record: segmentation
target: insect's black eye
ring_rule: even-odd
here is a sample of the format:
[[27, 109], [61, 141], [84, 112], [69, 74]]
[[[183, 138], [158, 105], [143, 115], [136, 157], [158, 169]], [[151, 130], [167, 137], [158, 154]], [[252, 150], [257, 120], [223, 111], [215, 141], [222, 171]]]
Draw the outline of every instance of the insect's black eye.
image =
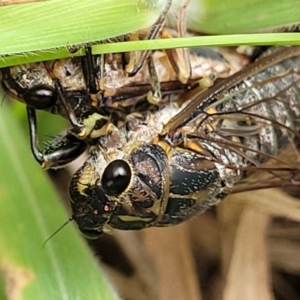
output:
[[102, 177], [102, 186], [106, 194], [110, 195], [111, 196], [117, 196], [121, 194], [128, 186], [130, 182], [131, 178], [131, 170], [129, 164], [122, 160], [115, 160], [108, 165], [105, 170]]
[[103, 233], [95, 230], [83, 229], [81, 231], [84, 236], [89, 239], [98, 239], [102, 234]]
[[41, 110], [47, 109], [54, 105], [57, 99], [57, 95], [55, 91], [55, 90], [50, 87], [44, 86], [37, 86], [32, 88], [29, 91], [23, 95], [24, 101], [30, 106], [36, 109], [43, 109]]

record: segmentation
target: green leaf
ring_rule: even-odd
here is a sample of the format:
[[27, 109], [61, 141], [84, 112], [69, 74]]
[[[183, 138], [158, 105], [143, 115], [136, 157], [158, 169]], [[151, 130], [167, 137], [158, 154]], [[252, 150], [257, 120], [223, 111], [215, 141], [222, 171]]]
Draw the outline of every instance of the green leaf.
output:
[[102, 44], [93, 46], [93, 54], [111, 53], [131, 51], [142, 50], [169, 49], [187, 47], [201, 47], [228, 46], [251, 45], [300, 45], [300, 37], [299, 33], [266, 33], [264, 34], [241, 34], [229, 35], [207, 36], [180, 38], [168, 39], [148, 40], [129, 42]]
[[[101, 5], [96, 1], [47, 0], [47, 1], [18, 5], [0, 6], [0, 18], [2, 22], [0, 29], [1, 44], [0, 53], [0, 68], [19, 64], [70, 57], [70, 52], [65, 48], [69, 45], [81, 45], [86, 43], [98, 41], [135, 31], [152, 25], [166, 6], [167, 0], [129, 0], [125, 1], [111, 0], [101, 0]], [[213, 34], [220, 34], [253, 32], [285, 25], [297, 23], [300, 19], [300, 11], [296, 0], [261, 1], [255, 0], [246, 0], [242, 2], [238, 0], [225, 0], [221, 2], [217, 0], [190, 0], [187, 10], [187, 28], [195, 31]], [[113, 43], [93, 46], [94, 54], [153, 49], [166, 49], [179, 47], [230, 46], [243, 44], [256, 45], [300, 44], [299, 33], [279, 34], [229, 35], [221, 37], [210, 36], [179, 39], [140, 41], [125, 43]], [[173, 0], [172, 7], [167, 18], [168, 23], [177, 28], [177, 19], [183, 0]], [[71, 56], [83, 56], [85, 51], [81, 49]], [[44, 21], [46, 11], [47, 22]]]
[[[207, 36], [192, 37], [168, 39], [146, 40], [101, 44], [92, 46], [92, 53], [95, 54], [112, 53], [133, 51], [167, 49], [187, 47], [205, 47], [224, 46], [253, 45], [300, 45], [300, 33], [265, 33], [263, 34], [241, 34], [229, 35]], [[0, 68], [21, 64], [69, 57], [70, 53], [65, 50], [58, 50], [53, 52], [45, 51], [18, 57], [15, 56], [7, 57], [0, 62]], [[84, 49], [80, 49], [74, 56], [81, 56], [85, 54]]]
[[[263, 30], [291, 24], [299, 23], [300, 17], [299, 1], [295, 0], [242, 0], [191, 0], [187, 8], [187, 27], [192, 30], [209, 34], [221, 34], [244, 33], [255, 32]], [[183, 0], [173, 0], [173, 11], [177, 12]], [[172, 14], [168, 21], [174, 25], [176, 21]]]
[[124, 1], [114, 0], [103, 0], [99, 1], [91, 0], [80, 1], [66, 0], [48, 0], [36, 2], [14, 5], [0, 6], [0, 18], [1, 22], [0, 31], [1, 43], [0, 52], [0, 56], [50, 49], [98, 41], [124, 34], [151, 26], [155, 22], [165, 5], [165, 0], [128, 0]]
[[11, 113], [10, 108], [4, 103], [0, 109], [0, 207], [0, 299], [7, 299], [105, 299], [109, 300], [118, 298], [99, 269], [98, 263], [93, 257], [84, 241], [77, 231], [75, 224], [70, 223], [47, 243], [44, 248], [42, 246], [47, 237], [69, 218], [58, 201], [58, 197], [46, 174], [34, 160], [30, 152], [29, 144], [17, 122]]

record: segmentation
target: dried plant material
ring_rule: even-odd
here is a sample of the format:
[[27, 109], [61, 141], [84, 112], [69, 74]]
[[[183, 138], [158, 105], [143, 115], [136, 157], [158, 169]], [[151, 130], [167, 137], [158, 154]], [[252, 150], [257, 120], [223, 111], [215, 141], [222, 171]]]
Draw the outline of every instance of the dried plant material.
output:
[[273, 276], [273, 285], [276, 290], [277, 294], [280, 297], [276, 297], [276, 299], [289, 300], [299, 300], [300, 298], [298, 292], [296, 287], [296, 289], [292, 287], [288, 279], [285, 278], [285, 277], [278, 273], [275, 273]]
[[266, 229], [270, 218], [268, 215], [255, 211], [248, 207], [245, 207], [242, 212], [234, 240], [232, 252], [232, 257], [229, 266], [229, 270], [226, 276], [226, 284], [224, 289], [223, 300], [238, 300], [242, 299], [246, 300], [261, 299], [267, 300], [269, 299], [273, 299], [270, 286], [269, 269], [265, 239]]
[[[133, 276], [126, 276], [121, 272], [118, 271], [111, 267], [103, 266], [105, 272], [115, 287], [118, 293], [122, 299], [138, 300], [142, 299], [153, 300], [157, 300], [157, 291], [153, 287], [153, 286], [148, 284], [148, 282], [144, 282], [139, 274], [133, 274]], [[149, 274], [153, 274], [148, 270], [143, 273]]]
[[1, 265], [1, 272], [3, 276], [5, 283], [5, 288], [7, 299], [8, 300], [19, 300], [23, 299], [23, 298], [22, 294], [24, 289], [28, 284], [34, 280], [34, 275], [30, 270], [26, 269], [16, 266], [9, 262], [3, 262]]
[[299, 200], [295, 199], [279, 189], [266, 189], [264, 190], [260, 190], [248, 192], [237, 194], [233, 197], [230, 198], [237, 203], [246, 203], [259, 211], [275, 216], [285, 217], [291, 220], [300, 221], [300, 204]]
[[[124, 252], [129, 261], [131, 266], [133, 270], [133, 276], [129, 279], [134, 282], [135, 289], [130, 289], [131, 284], [130, 286], [129, 282], [124, 286], [126, 294], [130, 293], [134, 290], [139, 293], [143, 293], [145, 299], [157, 299], [157, 291], [153, 287], [157, 286], [157, 275], [154, 268], [153, 263], [147, 254], [146, 247], [143, 243], [139, 232], [129, 231], [119, 231], [115, 230], [113, 233], [116, 240]], [[139, 294], [133, 293], [133, 298], [128, 299], [142, 299], [136, 296]]]
[[217, 209], [217, 218], [219, 223], [220, 233], [219, 248], [220, 246], [220, 256], [222, 268], [222, 274], [227, 274], [229, 267], [232, 255], [232, 250], [234, 246], [236, 232], [239, 224], [241, 215], [243, 208], [243, 206], [234, 202], [229, 200], [233, 197], [228, 197], [224, 202], [220, 203]]
[[270, 260], [275, 267], [285, 271], [286, 272], [294, 274], [300, 274], [300, 263], [299, 259], [300, 247], [300, 242], [292, 241], [285, 239], [274, 239], [274, 238], [269, 241], [269, 254]]
[[189, 227], [187, 223], [173, 227], [169, 227], [162, 230], [152, 228], [144, 231], [143, 233], [146, 249], [156, 269], [158, 280], [158, 289], [159, 297], [156, 299], [167, 300], [179, 300], [183, 299], [196, 300], [202, 299], [199, 290], [198, 282], [192, 255], [188, 229]]
[[220, 230], [218, 222], [216, 218], [208, 210], [206, 213], [198, 216], [192, 219], [187, 223], [189, 226], [189, 230], [191, 237], [192, 245], [196, 252], [196, 257], [203, 256], [205, 260], [210, 259], [217, 259], [220, 255]]

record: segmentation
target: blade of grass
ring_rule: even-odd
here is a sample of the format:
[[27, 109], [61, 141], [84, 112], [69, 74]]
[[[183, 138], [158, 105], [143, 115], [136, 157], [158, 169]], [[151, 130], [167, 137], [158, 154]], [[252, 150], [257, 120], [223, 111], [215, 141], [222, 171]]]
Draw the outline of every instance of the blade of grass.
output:
[[[230, 35], [208, 36], [190, 37], [182, 38], [166, 39], [146, 40], [101, 44], [92, 46], [93, 54], [113, 53], [146, 50], [152, 50], [167, 49], [187, 47], [202, 47], [225, 46], [252, 45], [300, 45], [300, 33], [264, 33], [262, 34], [240, 34]], [[0, 60], [0, 68], [21, 64], [69, 57], [70, 53], [65, 49], [49, 51], [30, 53], [25, 54], [27, 55], [6, 57]], [[84, 49], [81, 49], [72, 56], [81, 56], [85, 54]]]
[[[46, 0], [48, 1], [18, 5], [0, 6], [0, 18], [2, 22], [0, 29], [1, 44], [0, 55], [0, 68], [19, 64], [67, 57], [72, 56], [66, 48], [58, 49], [54, 48], [70, 45], [77, 45], [106, 39], [147, 27], [153, 24], [165, 6], [167, 0], [129, 0], [125, 1], [111, 0], [104, 0], [100, 2], [89, 0], [76, 2], [69, 0]], [[192, 0], [187, 8], [187, 24], [189, 29], [196, 31], [217, 34], [248, 32], [296, 23], [300, 20], [300, 12], [297, 1], [293, 0], [266, 1], [246, 0], [242, 3], [237, 0], [226, 0], [221, 3], [215, 0]], [[267, 35], [210, 37], [178, 40], [147, 41], [135, 42], [131, 44], [116, 43], [97, 46], [94, 53], [121, 52], [125, 51], [182, 47], [250, 44], [248, 45], [299, 44], [299, 34], [275, 35]], [[175, 22], [182, 0], [173, 0], [172, 8], [169, 14], [168, 21], [177, 27]], [[84, 55], [84, 51], [82, 50], [73, 55]], [[47, 22], [43, 19], [46, 11]]]
[[89, 0], [82, 1], [64, 0], [47, 0], [49, 1], [36, 2], [24, 4], [0, 6], [0, 18], [1, 22], [0, 31], [1, 43], [0, 52], [0, 56], [64, 47], [68, 45], [75, 45], [102, 40], [131, 32], [151, 26], [156, 20], [163, 9], [165, 4], [165, 0], [128, 0], [124, 1], [114, 0], [103, 0], [99, 1]]
[[70, 224], [49, 241], [43, 249], [42, 245], [46, 238], [68, 218], [58, 201], [57, 196], [46, 175], [34, 161], [29, 150], [29, 146], [9, 109], [5, 104], [0, 107], [0, 203], [1, 207], [0, 214], [0, 299], [105, 299], [109, 300], [118, 298], [99, 270], [98, 264], [92, 256], [82, 239], [74, 228], [74, 224]]
[[300, 45], [300, 33], [266, 33], [264, 34], [241, 34], [229, 35], [207, 36], [180, 38], [168, 39], [146, 40], [142, 41], [128, 42], [105, 44], [97, 45], [93, 46], [93, 54], [124, 52], [138, 50], [147, 50], [166, 49], [188, 47], [202, 47], [225, 46], [252, 45]]

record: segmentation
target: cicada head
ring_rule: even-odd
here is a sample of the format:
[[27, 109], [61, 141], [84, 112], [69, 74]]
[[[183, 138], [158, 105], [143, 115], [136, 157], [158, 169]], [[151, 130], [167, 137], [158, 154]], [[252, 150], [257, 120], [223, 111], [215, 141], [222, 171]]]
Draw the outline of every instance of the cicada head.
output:
[[1, 70], [2, 76], [2, 81], [1, 79], [2, 86], [6, 93], [13, 98], [25, 103], [37, 109], [47, 109], [53, 105], [57, 98], [52, 80], [44, 66], [43, 63], [34, 63], [30, 64], [26, 64], [12, 67], [8, 68], [4, 68]]
[[12, 97], [30, 106], [35, 109], [46, 110], [50, 110], [54, 112], [54, 106], [57, 105], [58, 94], [55, 85], [55, 80], [58, 80], [65, 93], [68, 94], [86, 90], [86, 84], [85, 84], [81, 67], [80, 59], [65, 59], [42, 62], [38, 62], [26, 64], [1, 69], [2, 76], [1, 79], [2, 86], [6, 93]]
[[73, 218], [78, 224], [80, 230], [88, 236], [97, 237], [109, 227], [126, 230], [136, 229], [140, 229], [151, 226], [153, 222], [157, 220], [162, 212], [167, 198], [169, 182], [165, 180], [165, 173], [167, 169], [167, 158], [163, 149], [156, 145], [148, 144], [134, 147], [130, 153], [122, 155], [115, 153], [112, 155], [105, 155], [101, 152], [92, 155], [76, 173], [71, 182], [70, 189], [71, 203], [73, 211]]

